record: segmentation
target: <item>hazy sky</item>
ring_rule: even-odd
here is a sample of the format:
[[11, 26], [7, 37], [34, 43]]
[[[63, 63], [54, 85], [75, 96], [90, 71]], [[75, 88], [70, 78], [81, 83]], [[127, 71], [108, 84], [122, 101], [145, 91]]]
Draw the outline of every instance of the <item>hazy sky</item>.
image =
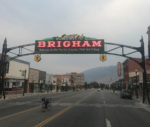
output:
[[[108, 42], [112, 42], [130, 45], [139, 46], [140, 42], [139, 41], [141, 36], [143, 34], [146, 48], [146, 55], [147, 53], [147, 28], [150, 24], [150, 0], [0, 0], [0, 48], [2, 44], [5, 37], [7, 37], [8, 43], [8, 47], [20, 45], [21, 44], [34, 43], [36, 40], [54, 36], [60, 36], [65, 33], [66, 34], [83, 34], [90, 37], [101, 38]], [[42, 55], [42, 61], [38, 63], [34, 62], [33, 57], [35, 56], [22, 57], [21, 59], [31, 62], [31, 67], [40, 69], [45, 70], [49, 73], [81, 72], [88, 69], [100, 66], [116, 65], [118, 61], [122, 62], [124, 58], [113, 56], [107, 56], [108, 60], [102, 63], [99, 59], [99, 55]]]

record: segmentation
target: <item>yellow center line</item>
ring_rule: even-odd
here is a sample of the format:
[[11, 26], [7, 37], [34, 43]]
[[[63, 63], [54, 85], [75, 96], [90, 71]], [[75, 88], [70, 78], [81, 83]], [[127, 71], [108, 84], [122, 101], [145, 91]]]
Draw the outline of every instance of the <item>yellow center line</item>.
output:
[[[71, 107], [73, 106], [69, 106], [65, 108], [52, 116], [48, 118], [36, 125], [33, 127], [41, 127], [55, 119], [63, 114], [73, 108]], [[93, 94], [95, 92], [90, 92], [92, 93], [88, 95], [76, 102], [75, 104], [79, 104], [80, 103]]]
[[37, 109], [41, 107], [42, 106], [35, 106], [37, 107], [30, 108], [26, 110], [14, 113], [4, 116], [0, 117], [0, 120], [2, 120], [15, 116], [22, 114], [26, 112], [32, 111]]
[[58, 117], [72, 108], [71, 106], [65, 108], [64, 109], [52, 116], [41, 122], [34, 127], [40, 127], [44, 126], [44, 125]]
[[96, 91], [92, 92], [88, 95], [76, 102], [76, 104], [79, 104], [87, 98], [92, 95], [92, 94]]
[[41, 107], [42, 106], [38, 106], [31, 108], [23, 111], [11, 114], [6, 116], [0, 117], [0, 120], [3, 120], [11, 117], [16, 116], [20, 114], [22, 114], [26, 112], [28, 112], [34, 110], [35, 110]]

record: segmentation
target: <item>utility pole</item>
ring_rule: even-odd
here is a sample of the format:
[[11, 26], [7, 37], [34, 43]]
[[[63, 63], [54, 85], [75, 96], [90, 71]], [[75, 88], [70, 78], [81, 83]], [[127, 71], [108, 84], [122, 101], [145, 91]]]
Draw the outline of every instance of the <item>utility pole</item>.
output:
[[145, 54], [144, 45], [143, 36], [140, 41], [141, 43], [141, 50], [142, 60], [141, 64], [143, 71], [143, 102], [144, 104], [146, 97], [147, 99], [149, 104], [150, 104], [149, 93], [148, 87], [147, 84], [147, 76], [145, 64]]
[[148, 54], [150, 60], [150, 27], [149, 25], [147, 33], [148, 35]]
[[27, 70], [22, 71], [24, 72], [24, 79], [23, 92], [23, 97], [25, 93], [26, 80], [26, 74]]
[[137, 76], [138, 70], [136, 68], [135, 73], [136, 78], [135, 76], [136, 80], [136, 86], [135, 86], [136, 98], [138, 98], [138, 84], [137, 86], [138, 80]]
[[5, 38], [3, 45], [2, 53], [1, 57], [0, 66], [0, 95], [3, 96], [4, 100], [5, 98], [5, 82], [6, 70], [7, 60], [6, 62], [7, 48], [7, 39]]
[[[148, 32], [147, 30], [148, 38], [148, 51], [149, 61], [150, 59], [150, 26], [148, 26]], [[147, 92], [148, 101], [150, 105], [149, 91], [148, 85], [146, 90]]]

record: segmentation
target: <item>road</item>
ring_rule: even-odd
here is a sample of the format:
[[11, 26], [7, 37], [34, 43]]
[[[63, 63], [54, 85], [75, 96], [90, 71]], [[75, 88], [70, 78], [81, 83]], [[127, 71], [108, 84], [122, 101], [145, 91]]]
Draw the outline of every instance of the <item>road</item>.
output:
[[[99, 92], [93, 88], [89, 90], [82, 90], [74, 92], [70, 91], [68, 92], [52, 94], [39, 96], [26, 97], [14, 100], [0, 101], [0, 127], [150, 127], [150, 114], [149, 110], [142, 105], [133, 100], [124, 99], [120, 99], [119, 94], [113, 93], [110, 91], [104, 90]], [[44, 96], [53, 98], [51, 106], [45, 111], [41, 110], [41, 98]]]

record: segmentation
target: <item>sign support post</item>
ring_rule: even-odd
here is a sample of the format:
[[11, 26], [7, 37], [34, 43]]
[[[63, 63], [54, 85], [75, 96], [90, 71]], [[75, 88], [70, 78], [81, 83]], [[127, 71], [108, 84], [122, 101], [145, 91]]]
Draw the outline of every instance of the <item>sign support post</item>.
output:
[[6, 62], [7, 48], [7, 42], [6, 37], [3, 44], [2, 56], [1, 54], [0, 70], [0, 77], [1, 75], [0, 84], [0, 95], [3, 96], [4, 100], [6, 96], [5, 95], [5, 80], [6, 70], [6, 66], [7, 60]]
[[143, 36], [140, 41], [141, 43], [141, 53], [142, 57], [141, 66], [143, 70], [143, 103], [145, 102], [146, 96], [149, 104], [150, 104], [149, 92], [147, 84], [147, 77], [145, 63], [145, 56], [144, 45]]

